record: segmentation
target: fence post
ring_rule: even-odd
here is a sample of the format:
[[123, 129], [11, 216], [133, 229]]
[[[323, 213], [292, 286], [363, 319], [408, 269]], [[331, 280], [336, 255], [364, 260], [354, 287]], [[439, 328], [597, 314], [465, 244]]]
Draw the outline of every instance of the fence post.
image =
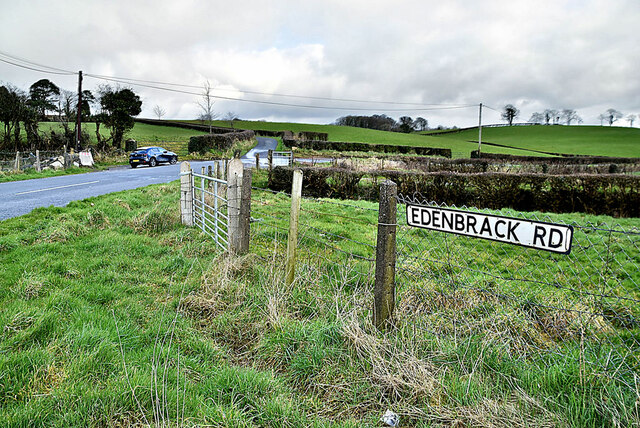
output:
[[193, 226], [193, 195], [192, 180], [191, 167], [189, 162], [185, 161], [181, 163], [180, 171], [181, 191], [180, 196], [181, 218], [182, 224], [189, 226]]
[[251, 169], [245, 170], [242, 162], [239, 158], [235, 158], [229, 162], [227, 176], [228, 188], [227, 186], [228, 214], [228, 234], [229, 252], [235, 254], [242, 254], [248, 251], [249, 246], [251, 187]]
[[298, 232], [299, 214], [301, 202], [301, 195], [303, 175], [302, 171], [299, 168], [293, 171], [293, 180], [291, 198], [291, 204], [290, 223], [287, 247], [286, 271], [286, 284], [290, 285], [293, 283], [295, 275], [295, 268], [297, 256], [297, 242]]
[[39, 150], [36, 150], [36, 162], [35, 166], [36, 172], [40, 173], [41, 171], [40, 153]]
[[255, 156], [256, 166], [256, 170], [259, 171], [260, 169], [260, 154], [258, 153], [257, 152]]
[[392, 319], [395, 303], [395, 273], [396, 251], [396, 209], [397, 187], [396, 183], [387, 180], [380, 184], [379, 213], [377, 237], [373, 319], [373, 324], [380, 330], [385, 330], [389, 325]]
[[14, 164], [14, 171], [18, 172], [19, 170], [20, 172], [20, 153], [18, 150], [16, 153], [16, 156]]
[[271, 174], [273, 166], [273, 150], [269, 150], [268, 153], [268, 163], [269, 173]]

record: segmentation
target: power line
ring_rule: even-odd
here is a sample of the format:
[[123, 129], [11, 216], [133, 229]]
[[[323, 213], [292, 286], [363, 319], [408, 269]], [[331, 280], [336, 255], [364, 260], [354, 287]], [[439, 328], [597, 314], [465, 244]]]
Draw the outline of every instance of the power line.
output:
[[[237, 92], [246, 94], [270, 96], [289, 97], [293, 98], [312, 99], [331, 101], [349, 102], [353, 102], [375, 104], [388, 104], [401, 105], [424, 106], [442, 106], [459, 107], [459, 104], [429, 103], [419, 103], [388, 101], [383, 101], [352, 99], [326, 97], [275, 93], [270, 93], [237, 89], [219, 88], [213, 88], [214, 91], [218, 91]], [[99, 78], [116, 79], [120, 81], [136, 82], [148, 84], [157, 84], [167, 86], [184, 87], [189, 88], [202, 89], [202, 86], [166, 82], [110, 76], [92, 74], [92, 77]]]
[[[317, 109], [334, 110], [361, 111], [376, 111], [381, 109], [379, 108], [345, 107], [319, 106], [315, 105], [287, 103], [271, 101], [257, 100], [229, 97], [217, 95], [211, 95], [211, 97], [216, 99], [251, 103], [291, 107]], [[85, 76], [124, 84], [128, 84], [166, 91], [170, 92], [201, 96], [202, 93], [193, 92], [182, 90], [169, 88], [141, 83], [136, 83], [124, 80], [102, 76], [86, 73]], [[475, 105], [463, 105], [444, 107], [418, 108], [406, 109], [385, 109], [385, 111], [398, 112], [410, 112], [438, 110], [459, 109], [475, 106]]]
[[[40, 72], [47, 73], [66, 75], [71, 75], [76, 74], [75, 72], [54, 67], [49, 66], [31, 61], [17, 56], [11, 55], [0, 50], [0, 56], [10, 59], [8, 60], [0, 58], [0, 61], [14, 65], [20, 67], [29, 69]], [[52, 71], [40, 70], [43, 68], [51, 70]], [[39, 67], [41, 69], [37, 69], [29, 66]], [[12, 61], [17, 61], [17, 63]], [[25, 64], [18, 64], [23, 63]]]
[[[417, 106], [413, 108], [383, 109], [390, 112], [412, 112], [457, 109], [475, 107], [475, 104], [456, 105], [452, 104], [428, 104], [386, 101], [374, 101], [298, 95], [288, 94], [269, 93], [219, 88], [213, 91], [229, 91], [257, 95], [287, 97], [303, 99], [313, 99], [327, 101], [367, 103], [372, 104], [401, 105]], [[177, 93], [199, 96], [203, 94], [194, 92], [164, 87], [168, 86], [201, 89], [199, 86], [139, 79], [123, 78], [87, 73], [85, 76], [103, 80]], [[290, 103], [240, 98], [217, 95], [211, 95], [214, 99], [270, 105], [301, 108], [332, 110], [365, 111], [372, 111], [383, 110], [379, 107], [373, 108], [326, 106]], [[12, 65], [22, 68], [43, 73], [61, 75], [75, 75], [75, 72], [41, 64], [0, 51], [0, 61]]]
[[21, 64], [15, 63], [5, 59], [1, 58], [0, 57], [0, 62], [2, 62], [16, 66], [22, 68], [47, 74], [66, 75], [71, 75], [76, 73], [61, 72], [57, 72], [55, 71], [38, 69], [33, 67]]

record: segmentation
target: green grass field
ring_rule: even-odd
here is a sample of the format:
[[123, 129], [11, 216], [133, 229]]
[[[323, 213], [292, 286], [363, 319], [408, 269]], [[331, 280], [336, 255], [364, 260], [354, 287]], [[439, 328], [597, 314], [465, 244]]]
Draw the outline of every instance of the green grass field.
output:
[[[234, 127], [239, 128], [257, 130], [282, 131], [288, 130], [295, 132], [307, 131], [328, 133], [329, 141], [360, 142], [378, 144], [382, 144], [447, 148], [451, 149], [454, 157], [469, 157], [471, 151], [477, 148], [467, 142], [454, 139], [448, 140], [414, 133], [410, 134], [372, 130], [361, 128], [332, 125], [305, 124], [297, 123], [248, 121], [234, 121]], [[493, 147], [489, 151], [496, 153], [533, 155], [527, 150], [517, 150], [505, 148]], [[213, 121], [216, 126], [229, 127], [229, 121]], [[190, 121], [196, 123], [200, 122]]]
[[[588, 155], [594, 155], [628, 157], [640, 157], [640, 129], [634, 128], [587, 126], [541, 126], [483, 128], [483, 141], [513, 147], [509, 148], [485, 145], [482, 150], [491, 153], [501, 153], [528, 156], [546, 156], [536, 151]], [[242, 129], [278, 131], [290, 130], [295, 132], [306, 131], [328, 133], [330, 141], [362, 142], [380, 144], [450, 148], [454, 157], [469, 157], [471, 151], [477, 149], [477, 129], [439, 135], [406, 134], [332, 125], [326, 125], [249, 121], [234, 121], [234, 127]], [[204, 132], [178, 128], [137, 123], [125, 138], [135, 138], [140, 145], [159, 144], [183, 156], [187, 155], [187, 144], [190, 136], [204, 134]], [[95, 124], [89, 123], [83, 126], [95, 141]], [[40, 127], [44, 130], [59, 127], [57, 123], [43, 123]], [[214, 126], [230, 127], [228, 121], [213, 121]], [[101, 128], [101, 134], [108, 136], [108, 130]], [[195, 123], [200, 121], [187, 121]]]
[[[73, 202], [66, 208], [40, 208], [23, 217], [0, 221], [0, 425], [39, 427], [161, 425], [237, 427], [380, 426], [379, 419], [388, 407], [401, 414], [401, 426], [430, 427], [457, 426], [605, 426], [638, 424], [637, 391], [627, 389], [583, 367], [592, 356], [588, 341], [559, 340], [557, 352], [536, 358], [543, 333], [524, 311], [505, 309], [499, 302], [439, 280], [437, 276], [403, 278], [400, 285], [397, 329], [382, 335], [369, 324], [373, 282], [371, 264], [341, 251], [369, 258], [376, 252], [364, 243], [375, 243], [377, 216], [375, 203], [361, 201], [303, 200], [300, 259], [295, 282], [287, 287], [282, 276], [290, 198], [256, 190], [252, 197], [253, 237], [249, 256], [224, 258], [210, 238], [180, 224], [178, 184], [174, 182]], [[525, 259], [517, 252], [502, 253], [497, 269], [519, 269], [528, 276], [543, 274], [522, 269]], [[435, 248], [457, 245], [459, 254], [487, 257], [491, 242], [472, 247], [454, 241], [433, 243]], [[554, 215], [552, 220], [603, 223], [614, 219], [577, 215]], [[531, 299], [558, 294], [560, 301], [572, 294], [553, 287], [535, 292]], [[598, 354], [604, 359], [615, 343], [603, 341]], [[451, 259], [448, 266], [423, 266], [451, 275]], [[632, 345], [638, 332], [629, 329], [623, 340]], [[495, 291], [504, 285], [498, 280], [482, 285]], [[253, 184], [263, 187], [267, 177], [259, 172]], [[441, 299], [446, 292], [458, 297], [447, 305]], [[637, 219], [619, 220], [626, 227], [638, 226]], [[415, 245], [415, 238], [403, 230], [400, 237]], [[593, 270], [606, 261], [594, 256]], [[571, 323], [562, 337], [575, 333]], [[440, 334], [422, 328], [431, 324]], [[599, 254], [595, 245], [584, 249]]]
[[[483, 142], [489, 142], [523, 149], [547, 152], [586, 155], [625, 157], [640, 157], [640, 128], [611, 127], [595, 126], [552, 126], [537, 125], [533, 126], [483, 128], [482, 135]], [[454, 133], [448, 133], [441, 136], [434, 136], [431, 138], [454, 141], [478, 141], [478, 129], [472, 129]], [[483, 150], [493, 153], [494, 147], [484, 146]], [[468, 147], [477, 148], [477, 143], [468, 143]]]

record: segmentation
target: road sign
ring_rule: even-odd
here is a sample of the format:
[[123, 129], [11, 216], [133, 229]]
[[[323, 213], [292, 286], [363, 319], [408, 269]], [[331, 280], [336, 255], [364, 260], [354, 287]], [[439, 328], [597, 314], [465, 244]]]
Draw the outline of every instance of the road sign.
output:
[[429, 206], [411, 205], [407, 204], [407, 222], [409, 226], [491, 240], [562, 254], [570, 254], [573, 235], [573, 227], [569, 226], [480, 213]]

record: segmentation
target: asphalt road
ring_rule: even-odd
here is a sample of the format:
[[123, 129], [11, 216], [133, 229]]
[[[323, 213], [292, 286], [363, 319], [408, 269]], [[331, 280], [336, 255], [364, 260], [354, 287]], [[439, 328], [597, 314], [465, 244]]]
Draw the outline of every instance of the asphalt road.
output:
[[[255, 159], [257, 154], [259, 154], [260, 160], [260, 166], [268, 166], [268, 150], [276, 150], [278, 142], [275, 139], [266, 137], [257, 137], [258, 142], [256, 146], [244, 155], [241, 159], [244, 165], [255, 165]], [[277, 161], [275, 158], [274, 160], [276, 163]]]
[[[38, 207], [55, 206], [64, 206], [72, 201], [119, 191], [133, 189], [159, 183], [165, 183], [179, 179], [180, 164], [174, 165], [163, 165], [151, 168], [143, 166], [133, 169], [129, 167], [119, 167], [106, 171], [88, 173], [11, 182], [0, 183], [0, 221], [26, 214]], [[212, 165], [212, 162], [204, 162], [192, 161], [191, 165], [195, 171], [199, 171], [202, 166]]]

